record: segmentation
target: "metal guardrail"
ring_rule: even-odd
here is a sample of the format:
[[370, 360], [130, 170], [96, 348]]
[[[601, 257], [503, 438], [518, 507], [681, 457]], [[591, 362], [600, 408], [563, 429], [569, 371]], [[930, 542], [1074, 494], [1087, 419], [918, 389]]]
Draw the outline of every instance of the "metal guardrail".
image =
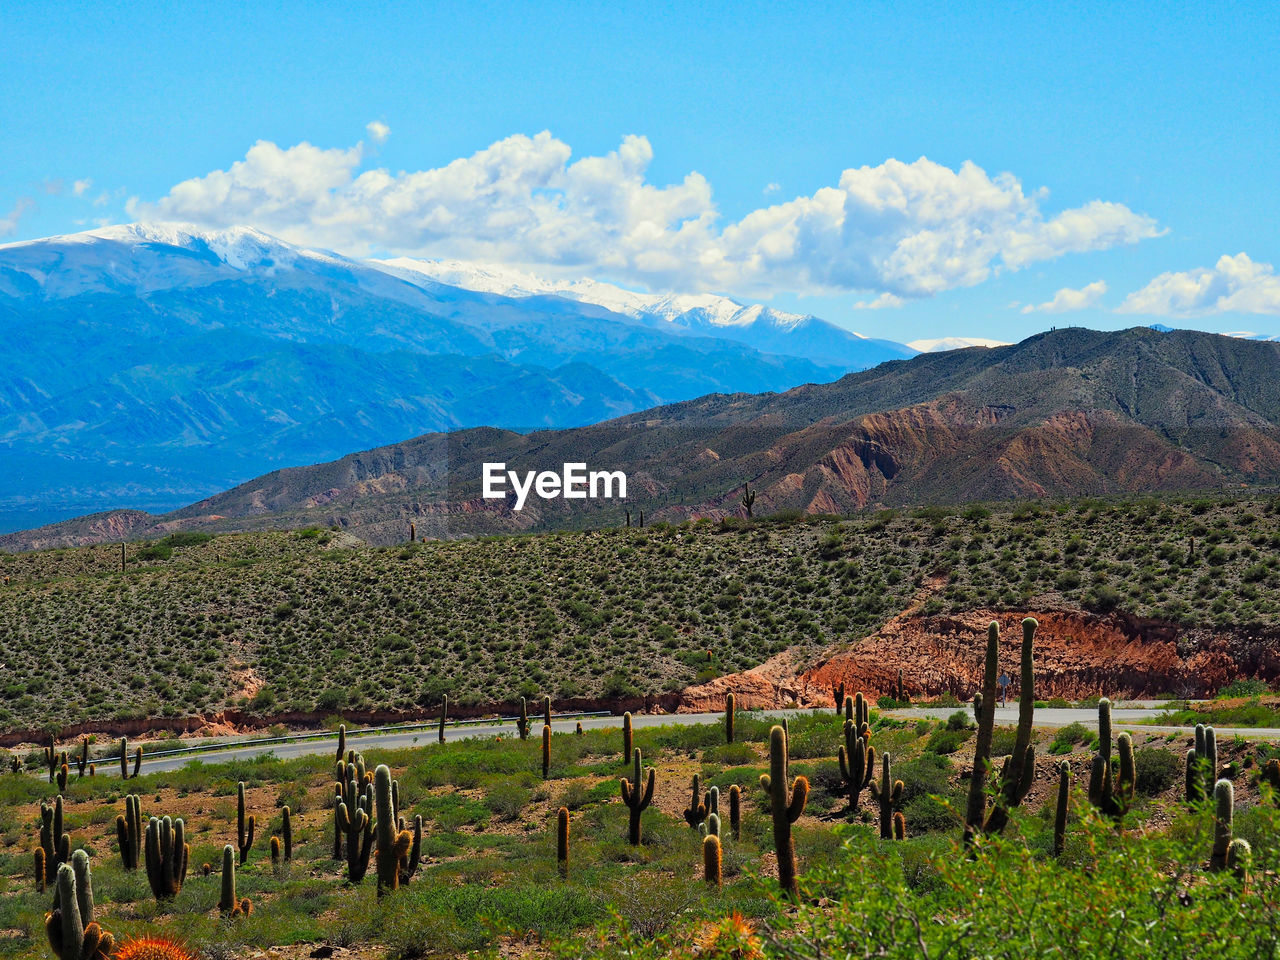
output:
[[[170, 757], [198, 753], [241, 749], [249, 747], [309, 741], [318, 741], [337, 738], [337, 731], [321, 733], [309, 733], [196, 745], [154, 752], [144, 751], [143, 762]], [[432, 721], [367, 728], [347, 729], [346, 738], [437, 728], [439, 723], [437, 719]], [[485, 725], [491, 724], [513, 723], [520, 718], [514, 716], [509, 717], [460, 719], [446, 722], [450, 726]], [[592, 717], [611, 716], [611, 711], [592, 711], [552, 715], [552, 721]], [[116, 759], [118, 755], [107, 754], [95, 761]]]

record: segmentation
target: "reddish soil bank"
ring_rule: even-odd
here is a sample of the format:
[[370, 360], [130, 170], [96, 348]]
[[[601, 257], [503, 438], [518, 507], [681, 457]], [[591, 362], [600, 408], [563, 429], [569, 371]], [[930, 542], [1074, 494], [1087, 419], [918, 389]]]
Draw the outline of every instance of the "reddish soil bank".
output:
[[1032, 615], [1039, 621], [1035, 652], [1036, 697], [1078, 699], [1101, 695], [1130, 700], [1169, 692], [1181, 697], [1205, 697], [1236, 678], [1255, 677], [1270, 681], [1280, 677], [1280, 635], [1180, 628], [1116, 613], [1102, 616], [1076, 611], [1037, 610], [1010, 612], [979, 610], [959, 615], [925, 616], [905, 614], [891, 621], [876, 635], [828, 653], [809, 669], [789, 670], [786, 654], [750, 671], [685, 689], [679, 710], [695, 711], [722, 708], [724, 692], [733, 691], [741, 707], [833, 706], [832, 688], [843, 683], [848, 693], [889, 694], [895, 690], [900, 669], [905, 690], [912, 698], [931, 698], [947, 692], [965, 701], [980, 687], [988, 623], [995, 619], [1001, 626], [1000, 668], [1017, 677], [1023, 618]]

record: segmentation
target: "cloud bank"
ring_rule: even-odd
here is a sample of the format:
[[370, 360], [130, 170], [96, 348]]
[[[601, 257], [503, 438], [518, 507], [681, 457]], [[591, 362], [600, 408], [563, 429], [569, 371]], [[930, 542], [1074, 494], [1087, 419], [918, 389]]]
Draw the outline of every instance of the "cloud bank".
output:
[[1204, 267], [1182, 272], [1167, 272], [1158, 276], [1144, 287], [1128, 295], [1117, 312], [1159, 315], [1167, 317], [1184, 318], [1231, 312], [1280, 315], [1280, 277], [1275, 275], [1273, 264], [1252, 261], [1243, 251], [1235, 256], [1223, 255], [1212, 268]]
[[1021, 311], [1024, 315], [1035, 312], [1050, 313], [1060, 313], [1080, 310], [1096, 306], [1108, 289], [1107, 284], [1100, 280], [1079, 289], [1065, 288], [1059, 289], [1051, 300], [1038, 305], [1025, 305]]
[[[654, 154], [646, 137], [628, 135], [612, 153], [573, 160], [570, 145], [544, 133], [512, 136], [439, 168], [417, 171], [362, 170], [365, 148], [323, 149], [305, 142], [286, 148], [261, 140], [229, 168], [184, 181], [153, 203], [130, 199], [126, 209], [135, 218], [185, 221], [213, 229], [248, 224], [295, 242], [324, 246], [355, 255], [382, 253], [491, 261], [564, 276], [590, 274], [657, 289], [724, 290], [767, 296], [784, 290], [817, 293], [864, 291], [900, 298], [917, 298], [982, 282], [1000, 270], [1014, 270], [1065, 255], [1134, 243], [1162, 232], [1153, 219], [1102, 199], [1048, 216], [1041, 208], [1044, 191], [1027, 193], [1012, 174], [990, 175], [969, 161], [954, 170], [923, 157], [909, 164], [895, 159], [842, 172], [835, 186], [752, 211], [736, 222], [721, 224], [709, 182], [697, 171], [670, 185], [652, 185], [645, 176]], [[369, 124], [370, 139], [381, 142], [388, 132], [382, 124]]]

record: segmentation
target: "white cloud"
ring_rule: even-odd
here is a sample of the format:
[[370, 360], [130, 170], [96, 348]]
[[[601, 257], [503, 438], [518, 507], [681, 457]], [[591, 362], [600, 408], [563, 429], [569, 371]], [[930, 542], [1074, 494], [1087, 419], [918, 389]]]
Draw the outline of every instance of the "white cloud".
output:
[[1108, 289], [1107, 284], [1100, 280], [1080, 289], [1064, 288], [1058, 290], [1050, 301], [1037, 305], [1023, 305], [1021, 312], [1025, 314], [1036, 312], [1060, 313], [1080, 310], [1096, 306]]
[[1223, 255], [1212, 268], [1198, 268], [1183, 272], [1169, 272], [1159, 275], [1144, 287], [1128, 295], [1117, 312], [1149, 314], [1171, 317], [1192, 317], [1231, 312], [1280, 315], [1280, 280], [1271, 264], [1253, 261], [1243, 252], [1233, 256]]
[[11, 236], [17, 231], [21, 218], [31, 209], [35, 206], [34, 201], [29, 197], [20, 197], [10, 211], [0, 218], [0, 238]]
[[654, 152], [647, 138], [628, 135], [614, 152], [572, 160], [570, 146], [545, 133], [513, 136], [439, 168], [410, 172], [362, 169], [364, 148], [322, 149], [305, 142], [286, 149], [261, 140], [228, 169], [185, 181], [153, 204], [131, 200], [126, 208], [135, 218], [189, 221], [208, 228], [247, 224], [294, 241], [322, 245], [357, 255], [373, 252], [470, 259], [537, 269], [552, 276], [589, 273], [659, 289], [722, 290], [766, 296], [783, 290], [823, 293], [859, 290], [909, 299], [981, 282], [995, 273], [1072, 253], [1136, 242], [1161, 232], [1153, 220], [1118, 204], [1097, 201], [1047, 217], [1040, 207], [1043, 191], [1028, 195], [1010, 173], [991, 177], [971, 162], [953, 170], [923, 158], [909, 164], [895, 160], [843, 171], [836, 186], [752, 212], [721, 227], [710, 184], [695, 171], [676, 183], [658, 187], [645, 179]]
[[765, 186], [762, 192], [764, 195], [768, 195], [779, 192], [781, 189], [781, 185], [776, 182], [771, 182]]
[[379, 121], [372, 121], [366, 125], [366, 130], [371, 139], [378, 144], [385, 142], [389, 136], [391, 131], [388, 125]]
[[854, 309], [868, 309], [875, 310], [889, 308], [895, 308], [903, 306], [905, 302], [904, 299], [888, 292], [883, 292], [871, 301], [860, 301], [853, 304]]
[[92, 186], [92, 179], [81, 179], [75, 180], [73, 184], [73, 192], [75, 196], [79, 197], [84, 195]]

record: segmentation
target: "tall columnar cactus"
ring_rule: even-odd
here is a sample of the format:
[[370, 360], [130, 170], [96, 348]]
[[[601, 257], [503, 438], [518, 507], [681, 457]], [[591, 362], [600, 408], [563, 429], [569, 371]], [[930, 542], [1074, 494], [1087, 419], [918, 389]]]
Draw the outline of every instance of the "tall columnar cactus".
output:
[[1243, 883], [1247, 883], [1249, 878], [1249, 870], [1252, 860], [1252, 847], [1245, 838], [1235, 838], [1228, 844], [1226, 863], [1227, 868], [1233, 871], [1237, 879]]
[[45, 762], [48, 772], [48, 780], [51, 784], [55, 781], [58, 765], [58, 756], [56, 750], [56, 745], [54, 737], [50, 733], [48, 744], [44, 747], [43, 751]]
[[37, 892], [43, 894], [46, 890], [48, 881], [47, 872], [47, 855], [44, 848], [38, 846], [33, 850], [34, 864], [34, 873]]
[[773, 821], [774, 844], [777, 857], [779, 880], [784, 891], [794, 900], [798, 897], [795, 856], [791, 825], [802, 815], [810, 787], [805, 776], [797, 777], [792, 789], [788, 790], [786, 773], [788, 766], [787, 736], [783, 727], [775, 725], [770, 730], [770, 773], [761, 776], [760, 784], [767, 793]]
[[123, 781], [129, 779], [127, 737], [121, 737], [120, 741], [119, 756], [120, 773]]
[[77, 769], [79, 777], [84, 777], [89, 764], [89, 738], [86, 736], [82, 738], [80, 752], [76, 760]]
[[143, 746], [138, 746], [134, 752], [134, 760], [131, 778], [134, 779], [139, 778], [141, 766], [143, 761]]
[[222, 915], [230, 919], [250, 915], [252, 911], [252, 901], [248, 898], [238, 898], [236, 894], [236, 857], [234, 847], [228, 843], [224, 848], [222, 858], [221, 889], [219, 908]]
[[139, 866], [141, 857], [143, 830], [140, 806], [140, 795], [132, 794], [125, 796], [125, 814], [116, 817], [116, 829], [122, 864], [125, 870], [136, 870]]
[[722, 882], [722, 848], [720, 836], [709, 832], [702, 841], [704, 872], [704, 879], [709, 884], [719, 887]]
[[[55, 907], [45, 918], [46, 934], [55, 956], [61, 960], [106, 960], [115, 950], [114, 938], [92, 920], [92, 899], [90, 893], [88, 916], [80, 910], [85, 894], [80, 888], [75, 867], [70, 864], [62, 864], [57, 874]], [[84, 886], [89, 887], [87, 854], [84, 861]]]
[[41, 818], [40, 844], [45, 854], [46, 884], [51, 886], [54, 882], [59, 866], [71, 860], [70, 836], [63, 829], [64, 812], [63, 799], [59, 794], [51, 804], [40, 803]]
[[832, 691], [835, 708], [837, 714], [844, 709], [845, 697], [845, 685], [842, 681], [839, 685], [833, 684]]
[[1065, 848], [1065, 838], [1069, 806], [1071, 775], [1069, 762], [1064, 760], [1059, 763], [1059, 780], [1055, 811], [1054, 830], [1054, 852], [1055, 858], [1061, 856]]
[[629, 843], [636, 845], [641, 842], [641, 815], [651, 802], [655, 784], [656, 772], [651, 766], [648, 770], [647, 781], [641, 787], [642, 769], [642, 756], [640, 748], [636, 747], [633, 751], [633, 779], [621, 778], [620, 785], [622, 800], [629, 810]]
[[56, 780], [60, 793], [66, 790], [69, 777], [69, 767], [66, 762], [62, 762], [59, 767], [56, 776]]
[[256, 822], [256, 817], [251, 814], [246, 816], [246, 786], [242, 780], [238, 785], [237, 820], [237, 844], [239, 851], [239, 863], [243, 866], [247, 861], [248, 855], [253, 845]]
[[401, 886], [407, 885], [415, 874], [420, 864], [423, 820], [421, 815], [415, 815], [409, 850], [401, 859], [399, 865], [399, 881]]
[[731, 692], [726, 694], [725, 701], [725, 722], [726, 742], [731, 745], [734, 741], [735, 731], [735, 695]]
[[979, 691], [975, 693], [972, 703], [975, 721], [980, 721], [982, 716], [983, 696], [982, 692]]
[[975, 750], [966, 809], [964, 835], [966, 843], [971, 842], [974, 836], [983, 829], [985, 820], [987, 778], [993, 734], [999, 654], [999, 624], [992, 620], [989, 625], [986, 651], [981, 706], [975, 701], [975, 709], [978, 719], [978, 728], [975, 743]]
[[707, 807], [702, 795], [700, 785], [700, 778], [699, 774], [693, 774], [691, 784], [691, 804], [683, 813], [684, 818], [689, 826], [694, 829], [705, 820], [707, 813]]
[[344, 762], [346, 751], [346, 729], [345, 724], [340, 724], [338, 730], [338, 740], [336, 752], [336, 762], [340, 764]]
[[408, 855], [412, 844], [412, 835], [406, 830], [398, 830], [390, 769], [385, 765], [380, 765], [375, 769], [374, 780], [376, 853], [377, 889], [378, 896], [397, 890], [399, 885], [401, 860]]
[[633, 743], [633, 729], [632, 716], [630, 712], [625, 712], [623, 718], [623, 763], [624, 765], [630, 761], [632, 755]]
[[335, 829], [345, 840], [344, 844], [346, 856], [349, 882], [358, 883], [366, 874], [372, 848], [373, 828], [374, 791], [372, 785], [365, 782], [356, 763], [348, 763], [346, 771], [346, 783], [341, 794], [335, 798]]
[[562, 879], [567, 879], [569, 862], [569, 826], [570, 820], [568, 808], [561, 806], [557, 813], [557, 821], [556, 844], [558, 872]]
[[1035, 748], [1032, 742], [1034, 703], [1034, 638], [1038, 623], [1033, 617], [1023, 619], [1023, 639], [1021, 649], [1021, 666], [1018, 722], [1013, 753], [1004, 761], [999, 780], [999, 790], [994, 807], [988, 816], [985, 826], [987, 832], [1002, 832], [1007, 822], [1009, 809], [1020, 805], [1032, 786], [1035, 774]]
[[869, 743], [867, 738], [859, 735], [853, 720], [847, 718], [844, 722], [844, 745], [839, 748], [838, 757], [841, 780], [841, 788], [848, 798], [850, 813], [856, 810], [861, 792], [873, 782], [875, 763], [875, 749]]
[[1211, 795], [1217, 777], [1218, 765], [1216, 733], [1213, 727], [1198, 723], [1195, 729], [1195, 747], [1187, 751], [1185, 774], [1185, 798], [1188, 803], [1195, 803], [1203, 800]]
[[1211, 870], [1218, 871], [1227, 868], [1228, 847], [1232, 842], [1234, 802], [1234, 790], [1232, 782], [1226, 779], [1216, 781], [1214, 789], [1214, 841], [1209, 865]]
[[287, 805], [282, 808], [282, 826], [281, 830], [284, 860], [288, 862], [292, 860], [293, 837], [291, 809]]
[[527, 704], [526, 698], [520, 697], [520, 714], [517, 723], [518, 732], [521, 740], [527, 739], [529, 731], [529, 724]]
[[734, 841], [740, 840], [741, 826], [741, 794], [740, 787], [736, 784], [732, 784], [729, 790], [729, 814], [731, 835]]
[[445, 742], [445, 730], [447, 721], [448, 707], [448, 695], [443, 694], [441, 704], [441, 709], [438, 728], [438, 742], [442, 744]]
[[551, 728], [549, 724], [544, 724], [542, 728], [542, 778], [545, 780], [549, 779], [551, 747]]
[[145, 860], [148, 882], [157, 901], [166, 901], [176, 897], [184, 883], [191, 849], [185, 841], [185, 829], [183, 819], [160, 818], [151, 817], [148, 822], [145, 840]]
[[886, 750], [881, 757], [882, 769], [880, 783], [870, 782], [871, 797], [880, 805], [880, 835], [882, 839], [894, 839], [894, 823], [897, 815], [895, 811], [901, 805], [904, 786], [902, 780], [893, 780], [891, 770], [891, 755]]
[[1121, 733], [1117, 739], [1116, 747], [1119, 760], [1119, 773], [1113, 773], [1111, 758], [1111, 703], [1106, 697], [1099, 701], [1099, 749], [1091, 764], [1088, 792], [1089, 800], [1107, 815], [1118, 819], [1126, 813], [1133, 799], [1136, 779], [1135, 761], [1131, 738], [1128, 733]]
[[550, 726], [552, 721], [552, 702], [550, 696], [544, 695], [542, 701], [544, 726]]

